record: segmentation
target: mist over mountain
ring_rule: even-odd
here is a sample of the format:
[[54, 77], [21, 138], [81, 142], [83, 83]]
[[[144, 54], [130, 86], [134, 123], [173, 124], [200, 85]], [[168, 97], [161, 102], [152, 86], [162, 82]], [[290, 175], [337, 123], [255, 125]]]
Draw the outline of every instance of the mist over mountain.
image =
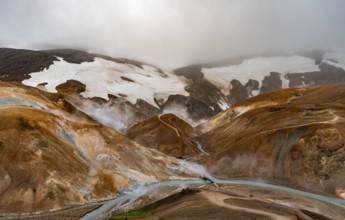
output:
[[324, 51], [312, 51], [290, 55], [247, 58], [238, 63], [222, 63], [187, 66], [171, 71], [136, 61], [69, 49], [43, 50], [39, 51], [7, 48], [0, 49], [0, 219], [17, 218], [38, 219], [99, 219], [120, 218], [135, 214], [147, 219], [158, 218], [177, 219], [187, 217], [193, 219], [207, 218], [234, 219], [243, 218], [284, 219], [342, 219], [345, 214], [345, 193], [344, 176], [345, 142], [344, 138], [345, 112], [344, 96], [345, 92], [345, 53]]
[[49, 1], [41, 0], [26, 1], [14, 0], [2, 0], [0, 10], [0, 47], [39, 49], [73, 48], [103, 53], [115, 57], [119, 56], [148, 62], [164, 67], [174, 68], [194, 63], [199, 63], [224, 59], [243, 55], [279, 52], [290, 52], [304, 50], [345, 48], [345, 31], [343, 27], [345, 2], [341, 0], [324, 1], [320, 0], [218, 0], [192, 0], [188, 1], [178, 0], [149, 0], [145, 1], [135, 0], [119, 1], [95, 0], [86, 0], [82, 3], [76, 0], [66, 1], [53, 0]]
[[345, 34], [344, 24], [344, 0], [186, 0], [1, 0], [0, 5], [0, 219], [73, 219], [92, 220], [115, 219], [260, 219], [343, 220], [345, 215]]

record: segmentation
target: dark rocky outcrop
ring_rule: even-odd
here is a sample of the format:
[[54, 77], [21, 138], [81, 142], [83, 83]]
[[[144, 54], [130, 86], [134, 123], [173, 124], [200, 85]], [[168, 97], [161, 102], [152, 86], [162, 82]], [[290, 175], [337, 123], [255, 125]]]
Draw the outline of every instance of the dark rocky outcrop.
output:
[[280, 89], [282, 88], [282, 81], [280, 77], [281, 77], [281, 74], [276, 72], [271, 72], [269, 76], [265, 76], [262, 82], [262, 85], [260, 89], [260, 93], [264, 93]]
[[207, 106], [211, 107], [214, 115], [222, 111], [219, 104], [220, 102], [224, 102], [227, 104], [229, 104], [227, 97], [223, 94], [219, 88], [211, 83], [205, 79], [203, 74], [201, 71], [201, 66], [195, 65], [197, 66], [189, 66], [174, 70], [177, 75], [185, 77], [192, 80], [192, 84], [186, 87], [185, 90], [189, 92], [192, 99], [203, 103]]
[[91, 54], [87, 52], [81, 50], [67, 49], [58, 49], [54, 50], [46, 50], [41, 52], [43, 52], [56, 57], [60, 57], [64, 59], [63, 60], [69, 63], [80, 64], [84, 62], [93, 62], [94, 60], [94, 56]]
[[0, 80], [5, 81], [22, 81], [30, 78], [29, 73], [42, 71], [50, 66], [53, 62], [58, 60], [57, 58], [44, 52], [28, 50], [22, 50], [6, 48], [0, 48]]
[[248, 97], [248, 91], [246, 87], [241, 84], [241, 82], [235, 79], [230, 82], [231, 86], [230, 93], [228, 96], [228, 99], [231, 105], [233, 105], [241, 101], [242, 101]]
[[336, 83], [345, 82], [345, 70], [342, 69], [331, 65], [327, 63], [323, 63], [319, 64], [320, 72], [305, 73], [304, 75], [304, 79], [305, 85], [318, 85]]
[[195, 121], [197, 121], [209, 118], [215, 114], [214, 110], [206, 103], [197, 99], [191, 97], [187, 97], [180, 95], [170, 95], [168, 99], [165, 104], [161, 108], [163, 112], [169, 110], [169, 109], [178, 107], [180, 108], [185, 106], [190, 117]]
[[57, 89], [58, 93], [66, 95], [71, 94], [78, 94], [85, 91], [86, 86], [82, 83], [78, 81], [74, 80], [66, 80], [68, 81], [64, 83], [57, 86], [56, 87], [56, 91]]
[[249, 97], [253, 96], [253, 91], [255, 90], [259, 90], [259, 82], [256, 80], [250, 79], [245, 85], [246, 90], [247, 88], [247, 93]]

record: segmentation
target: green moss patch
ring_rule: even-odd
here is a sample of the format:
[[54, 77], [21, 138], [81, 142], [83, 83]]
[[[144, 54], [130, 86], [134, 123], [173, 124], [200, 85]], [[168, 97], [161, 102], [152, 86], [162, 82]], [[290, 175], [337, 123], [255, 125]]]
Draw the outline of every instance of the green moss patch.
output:
[[150, 211], [146, 211], [135, 210], [131, 211], [124, 213], [114, 215], [109, 219], [112, 220], [123, 220], [127, 218], [128, 219], [134, 219], [140, 217], [144, 217], [151, 216], [153, 213]]

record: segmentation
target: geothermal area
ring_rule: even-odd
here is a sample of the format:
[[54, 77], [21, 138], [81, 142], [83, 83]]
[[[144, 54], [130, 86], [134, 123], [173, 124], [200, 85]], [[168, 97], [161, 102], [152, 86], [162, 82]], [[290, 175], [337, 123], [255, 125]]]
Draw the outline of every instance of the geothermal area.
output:
[[180, 67], [172, 70], [142, 62], [71, 49], [41, 50], [29, 50], [0, 48], [0, 219], [255, 219], [316, 219], [345, 219], [345, 51], [307, 51], [261, 56], [246, 57]]

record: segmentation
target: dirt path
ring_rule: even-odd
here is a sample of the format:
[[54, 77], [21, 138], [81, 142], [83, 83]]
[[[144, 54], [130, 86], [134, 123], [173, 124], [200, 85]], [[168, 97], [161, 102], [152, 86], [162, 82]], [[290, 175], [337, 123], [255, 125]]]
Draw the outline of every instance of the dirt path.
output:
[[158, 118], [162, 123], [175, 131], [178, 137], [180, 137], [180, 134], [178, 130], [174, 127], [169, 124], [163, 120], [161, 118], [162, 115], [158, 115]]

